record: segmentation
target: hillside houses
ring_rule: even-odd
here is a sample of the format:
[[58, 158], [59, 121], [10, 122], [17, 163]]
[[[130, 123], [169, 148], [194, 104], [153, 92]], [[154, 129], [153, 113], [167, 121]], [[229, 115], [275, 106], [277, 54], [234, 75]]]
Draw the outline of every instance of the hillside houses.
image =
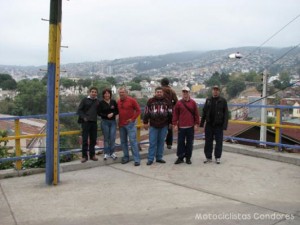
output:
[[[20, 122], [20, 134], [23, 135], [38, 134], [45, 133], [46, 125], [47, 120], [37, 119], [21, 119]], [[24, 152], [29, 152], [38, 154], [42, 152], [41, 151], [45, 150], [46, 145], [46, 141], [45, 137], [39, 137], [35, 138], [24, 138], [20, 139], [21, 145], [21, 150]], [[8, 120], [0, 120], [0, 130], [5, 130], [8, 132], [8, 136], [15, 136], [16, 132], [15, 127], [15, 121], [8, 118], [12, 117], [9, 115], [0, 114], [0, 118], [5, 118]], [[9, 140], [7, 144], [8, 147], [14, 148], [15, 146], [15, 140]]]

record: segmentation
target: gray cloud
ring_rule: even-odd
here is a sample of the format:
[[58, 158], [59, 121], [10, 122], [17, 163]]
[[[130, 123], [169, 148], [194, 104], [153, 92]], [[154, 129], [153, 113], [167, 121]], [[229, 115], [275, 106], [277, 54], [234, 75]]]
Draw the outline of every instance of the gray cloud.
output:
[[[267, 0], [254, 0], [250, 1], [242, 0], [129, 0], [111, 0], [107, 1], [91, 0], [75, 0], [67, 1], [63, 0], [62, 35], [62, 45], [68, 45], [69, 49], [62, 49], [61, 58], [61, 63], [92, 61], [142, 55], [152, 55], [183, 51], [198, 50], [211, 50], [242, 46], [258, 46], [300, 13], [300, 1], [296, 0], [275, 1]], [[1, 25], [0, 64], [27, 65], [47, 65], [48, 35], [49, 24], [39, 19], [49, 17], [49, 9], [50, 1], [40, 0], [11, 0], [9, 1], [1, 1], [0, 5], [2, 10], [0, 17]], [[265, 45], [267, 46], [284, 47], [295, 45], [300, 42], [300, 17]]]

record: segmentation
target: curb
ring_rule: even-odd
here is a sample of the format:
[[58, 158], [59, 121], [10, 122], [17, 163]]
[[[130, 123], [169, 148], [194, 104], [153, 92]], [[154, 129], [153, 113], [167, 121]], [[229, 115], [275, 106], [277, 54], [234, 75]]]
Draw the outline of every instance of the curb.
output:
[[[227, 152], [241, 154], [254, 157], [267, 159], [295, 165], [300, 167], [300, 154], [292, 153], [276, 152], [273, 150], [259, 149], [255, 149], [251, 146], [240, 145], [238, 144], [231, 144], [223, 143], [223, 150]], [[99, 157], [99, 161], [89, 161], [85, 163], [81, 163], [80, 160], [64, 163], [60, 164], [60, 173], [79, 170], [86, 169], [118, 163], [121, 163], [121, 157], [119, 157], [115, 160], [110, 159], [106, 161], [102, 160], [102, 157]], [[27, 169], [18, 171], [14, 169], [0, 170], [0, 179], [25, 176], [34, 174], [43, 173], [45, 172], [45, 168], [34, 168], [32, 169]], [[204, 141], [195, 140], [194, 151], [196, 151], [204, 148]], [[164, 149], [164, 155], [167, 155], [176, 153], [176, 149], [174, 146], [173, 149]], [[147, 158], [148, 150], [144, 150], [140, 152], [140, 158], [143, 159]]]

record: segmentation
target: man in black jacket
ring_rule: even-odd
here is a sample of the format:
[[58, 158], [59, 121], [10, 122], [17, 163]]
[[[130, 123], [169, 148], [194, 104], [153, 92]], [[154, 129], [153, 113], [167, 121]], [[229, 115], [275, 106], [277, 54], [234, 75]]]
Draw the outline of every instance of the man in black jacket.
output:
[[[81, 163], [85, 163], [88, 159], [87, 151], [89, 150], [89, 155], [91, 160], [96, 161], [98, 160], [95, 155], [95, 148], [97, 136], [97, 109], [99, 104], [99, 100], [97, 98], [98, 91], [96, 87], [91, 87], [89, 90], [89, 96], [85, 97], [80, 103], [77, 113], [81, 119], [82, 133], [82, 158]], [[89, 138], [89, 143], [88, 141]]]
[[206, 158], [205, 163], [212, 162], [213, 140], [215, 139], [216, 142], [214, 154], [217, 164], [220, 164], [220, 159], [222, 154], [223, 140], [223, 130], [227, 130], [228, 120], [228, 108], [226, 100], [220, 96], [220, 89], [217, 85], [212, 88], [212, 97], [207, 98], [204, 106], [201, 120], [200, 127], [203, 127], [206, 121], [205, 130], [205, 144], [204, 151]]

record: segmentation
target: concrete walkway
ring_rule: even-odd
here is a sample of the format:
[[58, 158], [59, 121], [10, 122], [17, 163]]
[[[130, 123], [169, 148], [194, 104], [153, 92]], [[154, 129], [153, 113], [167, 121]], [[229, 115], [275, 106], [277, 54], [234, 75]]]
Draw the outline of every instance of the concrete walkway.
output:
[[[134, 167], [132, 162], [124, 165], [116, 163], [93, 167], [95, 162], [88, 162], [84, 165], [91, 168], [61, 173], [60, 177], [61, 183], [56, 186], [45, 186], [45, 175], [41, 174], [0, 180], [0, 225], [94, 225], [98, 224], [111, 225], [164, 225], [225, 224], [271, 224], [284, 225], [289, 224], [296, 225], [300, 224], [300, 167], [296, 165], [224, 151], [221, 165], [213, 163], [207, 165], [202, 163], [204, 157], [202, 148], [198, 148], [194, 150], [192, 165], [183, 164], [173, 165], [176, 158], [175, 153], [165, 155], [166, 164], [160, 164], [156, 163], [150, 166], [146, 166], [146, 159], [143, 159], [140, 167]], [[77, 163], [72, 164], [78, 167], [83, 164]], [[67, 166], [64, 171], [68, 171]]]

